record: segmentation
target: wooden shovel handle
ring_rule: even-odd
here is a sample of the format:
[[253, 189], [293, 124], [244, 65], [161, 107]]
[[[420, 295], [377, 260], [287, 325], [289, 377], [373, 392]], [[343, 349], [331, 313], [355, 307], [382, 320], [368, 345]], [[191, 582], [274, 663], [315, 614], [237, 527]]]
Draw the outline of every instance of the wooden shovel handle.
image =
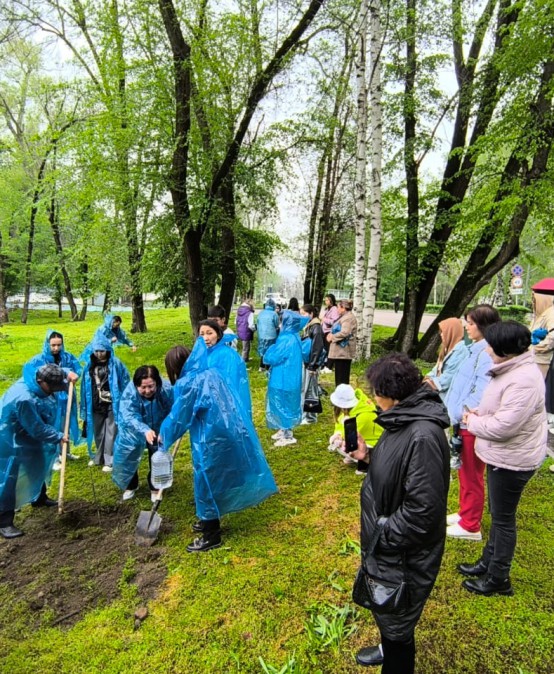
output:
[[[67, 457], [67, 453], [69, 442], [65, 439], [62, 444], [61, 464], [59, 490], [58, 497], [58, 514], [63, 514], [64, 498], [65, 474]], [[68, 438], [69, 434], [70, 419], [73, 400], [74, 388], [74, 382], [70, 380], [68, 390], [68, 397], [64, 428], [64, 438]]]

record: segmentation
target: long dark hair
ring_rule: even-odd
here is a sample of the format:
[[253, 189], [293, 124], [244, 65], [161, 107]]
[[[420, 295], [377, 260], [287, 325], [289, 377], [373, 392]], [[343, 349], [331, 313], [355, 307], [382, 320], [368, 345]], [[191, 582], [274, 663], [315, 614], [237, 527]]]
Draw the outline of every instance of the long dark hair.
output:
[[190, 355], [190, 351], [187, 347], [179, 345], [173, 347], [166, 353], [165, 360], [165, 365], [168, 377], [172, 385], [177, 381], [181, 373], [183, 367]]
[[154, 380], [158, 389], [162, 388], [162, 382], [161, 377], [159, 371], [157, 367], [153, 365], [144, 365], [137, 368], [133, 376], [133, 383], [135, 387], [139, 387], [144, 379], [150, 378]]

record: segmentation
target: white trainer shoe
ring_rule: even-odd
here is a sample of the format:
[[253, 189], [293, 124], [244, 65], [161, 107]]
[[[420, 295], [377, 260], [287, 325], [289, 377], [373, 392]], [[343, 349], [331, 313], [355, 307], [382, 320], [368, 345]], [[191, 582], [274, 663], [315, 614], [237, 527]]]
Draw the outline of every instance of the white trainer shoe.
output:
[[52, 470], [55, 471], [60, 471], [62, 465], [60, 460], [58, 458], [54, 463], [52, 467]]
[[282, 447], [290, 445], [295, 444], [297, 443], [297, 439], [293, 437], [291, 438], [285, 438], [283, 437], [275, 442], [274, 445], [276, 447]]
[[461, 517], [458, 513], [453, 513], [449, 515], [447, 515], [446, 522], [447, 525], [451, 525], [456, 524], [460, 521]]
[[480, 531], [476, 532], [470, 532], [466, 530], [457, 523], [447, 526], [446, 534], [447, 536], [466, 540], [478, 541], [482, 541], [482, 535]]
[[87, 465], [89, 466], [87, 467], [91, 467], [95, 465], [94, 460], [90, 459], [92, 460], [89, 460]]
[[109, 473], [111, 473], [113, 470], [112, 466], [108, 465], [104, 465], [102, 468], [102, 472]]
[[123, 493], [122, 497], [122, 501], [127, 501], [133, 499], [135, 495], [136, 491], [137, 490], [125, 490]]
[[278, 440], [282, 438], [284, 434], [284, 432], [282, 429], [278, 431], [271, 436], [271, 439], [276, 440]]

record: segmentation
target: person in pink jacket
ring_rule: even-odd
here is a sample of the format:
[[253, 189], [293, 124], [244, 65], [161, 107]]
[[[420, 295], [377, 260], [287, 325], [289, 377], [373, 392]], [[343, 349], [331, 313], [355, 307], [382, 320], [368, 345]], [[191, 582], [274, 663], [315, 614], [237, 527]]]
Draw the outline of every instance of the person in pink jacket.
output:
[[478, 409], [464, 413], [464, 421], [469, 431], [476, 436], [475, 453], [486, 464], [488, 493], [491, 527], [488, 540], [479, 560], [472, 564], [459, 564], [458, 571], [469, 578], [461, 583], [465, 589], [480, 595], [513, 595], [509, 574], [516, 544], [516, 510], [524, 488], [544, 459], [546, 452], [547, 422], [544, 402], [545, 390], [544, 380], [529, 348], [532, 335], [526, 326], [514, 321], [494, 323], [486, 329], [487, 350], [493, 362], [490, 372], [491, 380], [485, 389]]

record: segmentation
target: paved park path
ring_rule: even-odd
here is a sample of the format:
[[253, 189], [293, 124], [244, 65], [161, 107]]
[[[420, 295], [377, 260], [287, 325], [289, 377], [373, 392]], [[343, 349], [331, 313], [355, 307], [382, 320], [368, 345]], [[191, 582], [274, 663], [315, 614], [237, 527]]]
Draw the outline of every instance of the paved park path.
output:
[[[377, 309], [375, 312], [374, 324], [389, 327], [397, 327], [399, 324], [402, 317], [402, 312], [395, 313], [393, 310], [383, 310]], [[425, 332], [434, 320], [437, 315], [429, 314], [424, 314], [421, 323], [420, 332]]]

